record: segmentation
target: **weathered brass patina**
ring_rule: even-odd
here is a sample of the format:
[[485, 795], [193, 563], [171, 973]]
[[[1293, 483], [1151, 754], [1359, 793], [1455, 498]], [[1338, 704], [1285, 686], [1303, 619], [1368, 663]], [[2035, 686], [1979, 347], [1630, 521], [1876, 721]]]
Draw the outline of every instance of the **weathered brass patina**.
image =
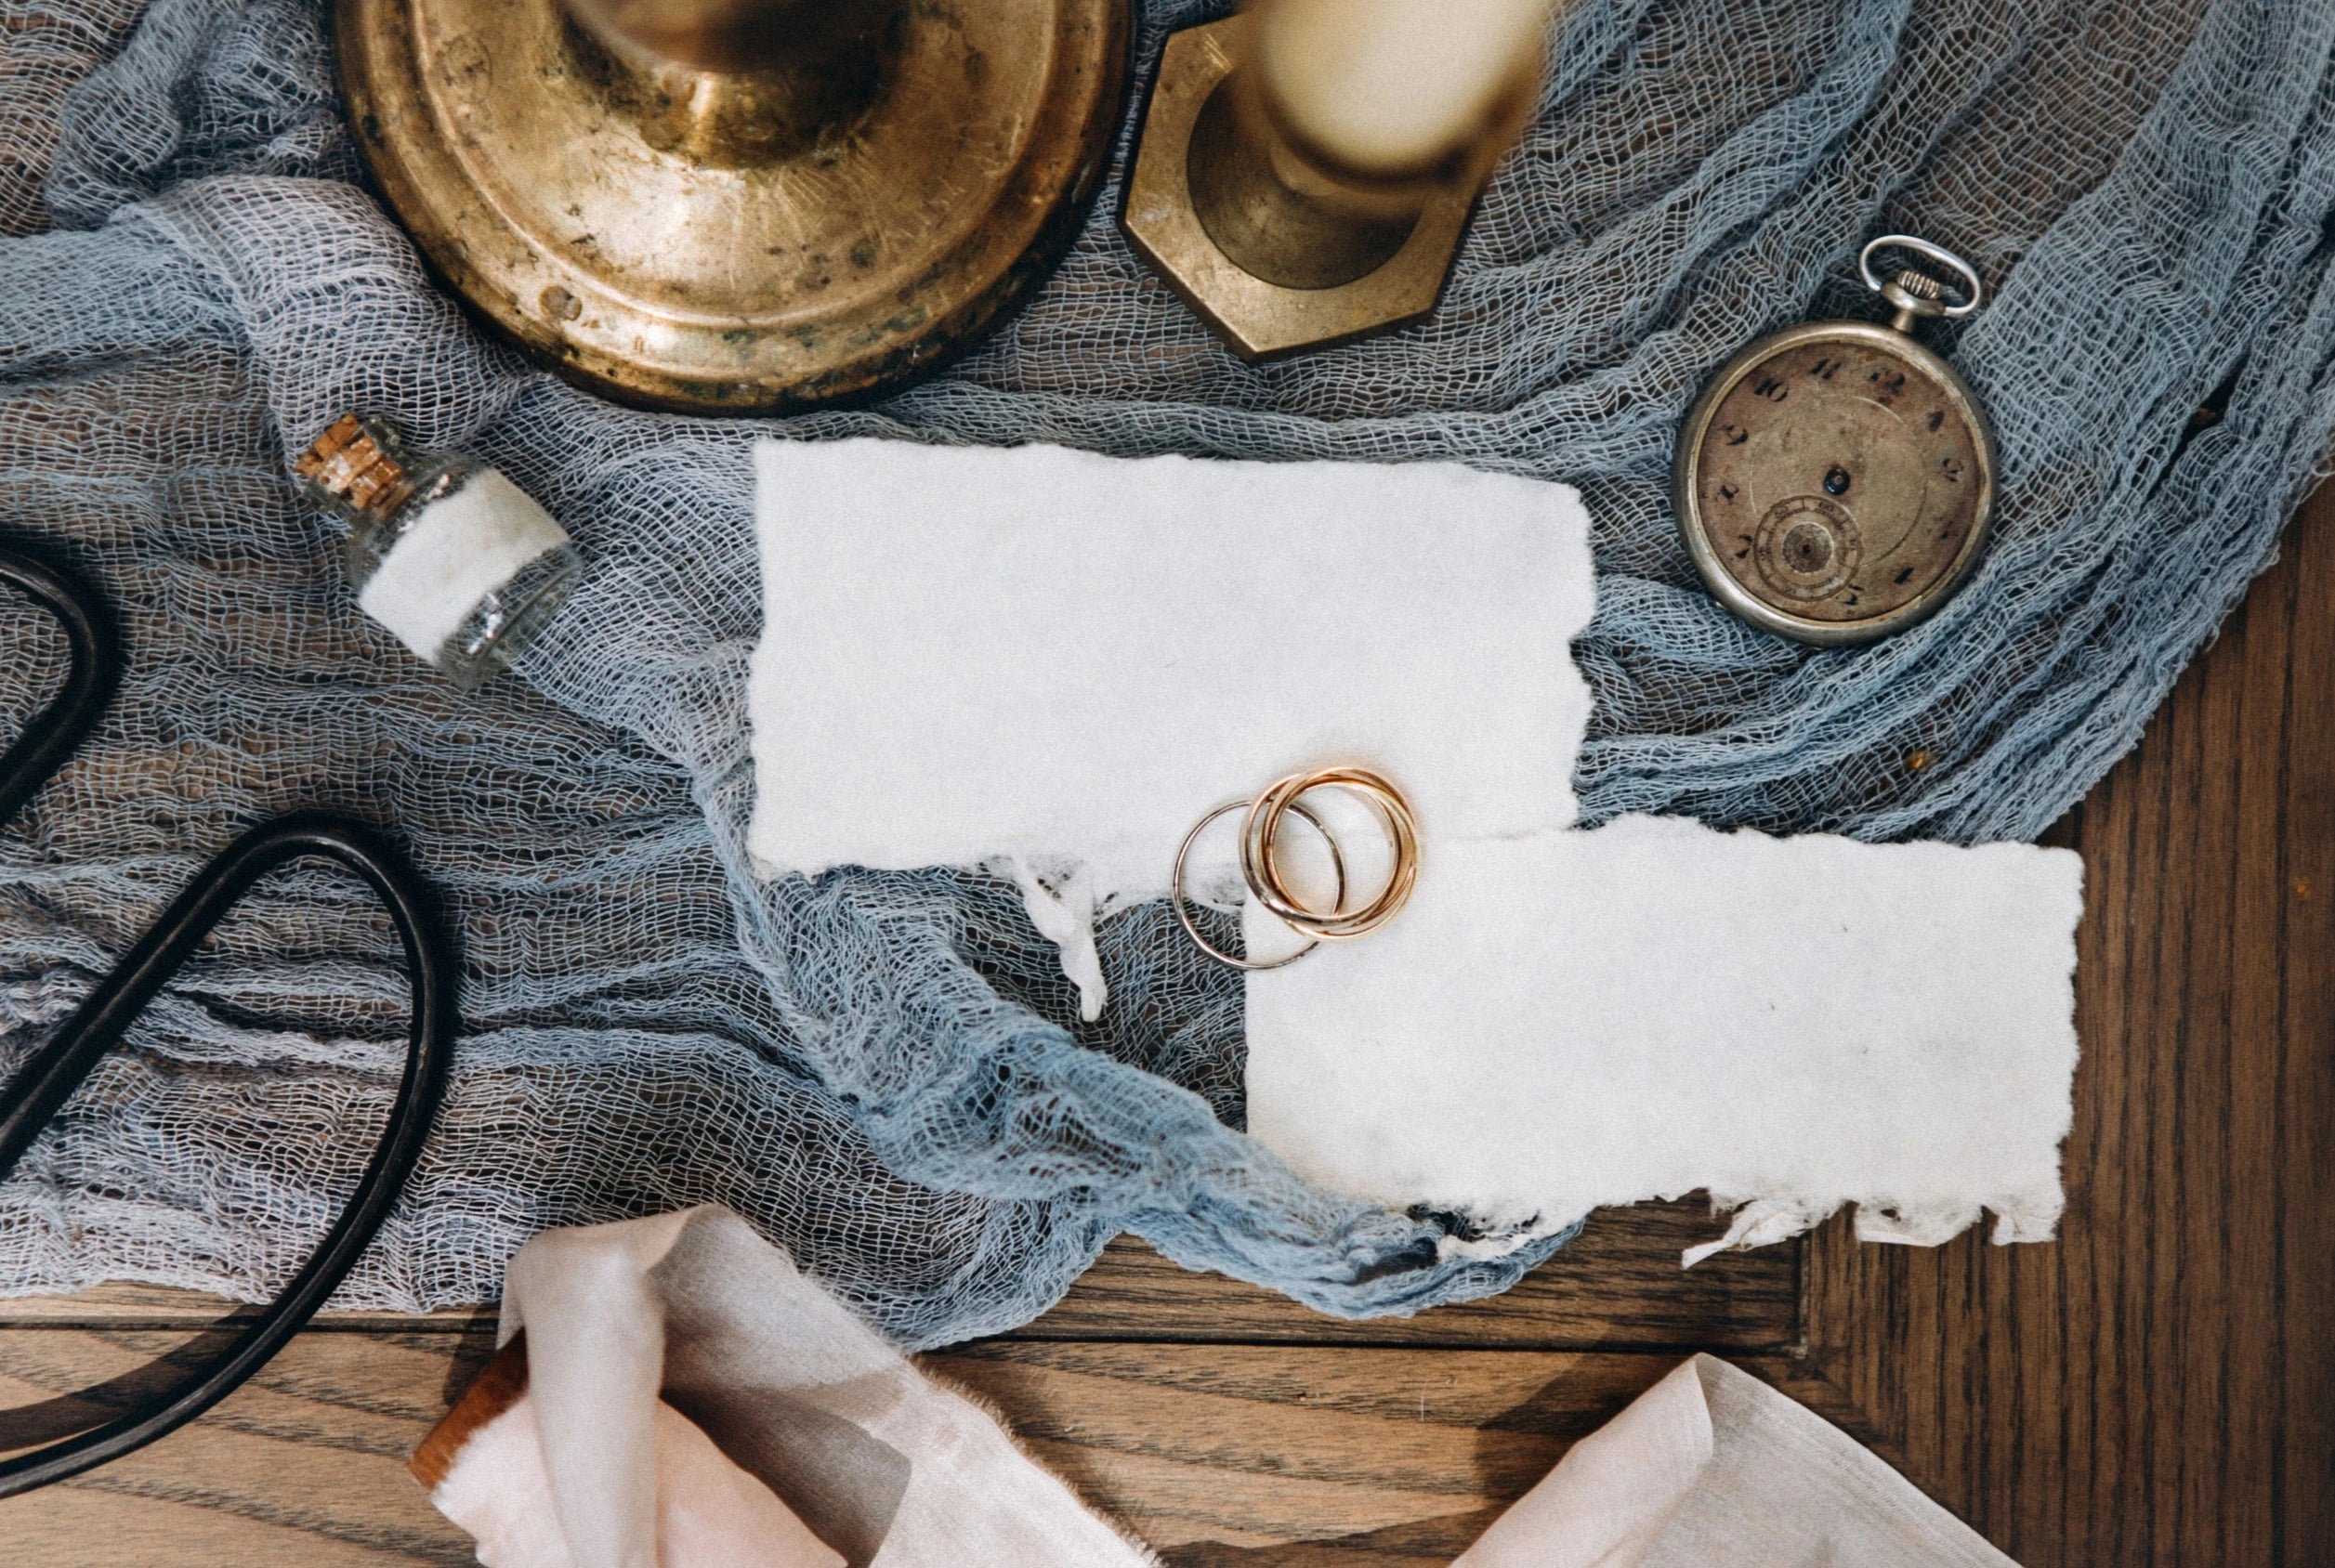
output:
[[1269, 359], [1397, 328], [1424, 317], [1436, 302], [1483, 181], [1519, 127], [1539, 77], [1537, 32], [1483, 113], [1463, 124], [1456, 142], [1414, 166], [1371, 167], [1350, 148], [1332, 148], [1305, 135], [1281, 105], [1257, 55], [1264, 36], [1257, 11], [1172, 34], [1165, 46], [1122, 206], [1122, 227], [1135, 249], [1231, 348], [1249, 360]]
[[572, 380], [622, 400], [695, 412], [777, 412], [887, 391], [933, 370], [1007, 314], [1069, 242], [1100, 178], [1126, 80], [1127, 0], [577, 0], [573, 16], [559, 0], [338, 0], [340, 73], [360, 145], [383, 191], [440, 275], [493, 326]]
[[[1992, 438], [1974, 394], [1946, 361], [1909, 335], [1920, 319], [1974, 312], [1982, 299], [1977, 275], [1961, 259], [1908, 236], [1884, 236], [1865, 248], [1865, 281], [1896, 309], [1893, 324], [1843, 320], [1805, 323], [1762, 338], [1723, 367], [1697, 399], [1676, 447], [1673, 490], [1683, 538], [1712, 593], [1748, 622], [1811, 645], [1867, 642], [1909, 627], [1931, 614], [1965, 581], [1982, 549], [1993, 513], [1996, 463]], [[1949, 307], [1937, 279], [1909, 268], [1883, 280], [1873, 271], [1873, 257], [1892, 249], [1917, 255], [1960, 274], [1961, 300]]]

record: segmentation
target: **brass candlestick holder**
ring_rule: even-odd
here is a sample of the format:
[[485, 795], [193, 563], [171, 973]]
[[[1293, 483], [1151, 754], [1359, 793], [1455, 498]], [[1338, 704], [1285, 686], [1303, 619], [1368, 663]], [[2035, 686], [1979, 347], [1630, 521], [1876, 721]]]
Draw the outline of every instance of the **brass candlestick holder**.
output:
[[884, 393], [934, 370], [1008, 314], [1068, 244], [1101, 176], [1124, 88], [1129, 30], [1125, 0], [338, 0], [336, 29], [342, 83], [361, 149], [382, 190], [439, 275], [495, 328], [571, 380], [623, 401], [698, 413], [777, 412]]
[[1266, 360], [1393, 329], [1426, 316], [1439, 295], [1480, 189], [1529, 112], [1541, 75], [1541, 37], [1551, 0], [1472, 0], [1463, 18], [1437, 0], [1255, 0], [1241, 15], [1173, 34], [1162, 55], [1120, 217], [1129, 242], [1232, 349], [1248, 360]]

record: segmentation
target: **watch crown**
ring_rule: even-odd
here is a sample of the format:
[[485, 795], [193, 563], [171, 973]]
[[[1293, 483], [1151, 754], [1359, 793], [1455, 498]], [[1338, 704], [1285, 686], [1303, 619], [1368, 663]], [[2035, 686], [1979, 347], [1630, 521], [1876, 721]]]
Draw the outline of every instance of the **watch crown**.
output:
[[1886, 281], [1876, 285], [1884, 299], [1895, 308], [1896, 313], [1891, 324], [1896, 332], [1910, 333], [1918, 320], [1948, 314], [1941, 283], [1927, 274], [1909, 268], [1897, 272]]

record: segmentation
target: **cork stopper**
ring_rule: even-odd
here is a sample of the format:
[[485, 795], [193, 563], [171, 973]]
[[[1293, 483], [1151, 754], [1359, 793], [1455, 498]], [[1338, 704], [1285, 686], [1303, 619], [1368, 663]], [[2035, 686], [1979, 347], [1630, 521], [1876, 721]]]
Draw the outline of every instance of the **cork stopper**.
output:
[[343, 503], [361, 511], [372, 511], [393, 503], [406, 488], [407, 473], [390, 451], [385, 435], [351, 412], [339, 418], [294, 462], [295, 473]]

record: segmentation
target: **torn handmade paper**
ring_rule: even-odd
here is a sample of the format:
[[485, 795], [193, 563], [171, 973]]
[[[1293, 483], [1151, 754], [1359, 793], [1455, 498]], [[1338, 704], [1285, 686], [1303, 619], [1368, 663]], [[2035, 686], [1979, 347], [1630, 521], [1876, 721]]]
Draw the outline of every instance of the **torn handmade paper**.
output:
[[[1850, 1201], [1863, 1206], [1859, 1235], [1935, 1244], [1993, 1209], [2001, 1239], [2048, 1236], [2062, 1207], [2058, 1166], [2076, 1053], [2072, 980], [2082, 867], [2073, 852], [2024, 845], [1871, 845], [1838, 837], [1720, 833], [1686, 819], [1631, 817], [1602, 827], [1488, 843], [1433, 843], [1410, 908], [1369, 941], [1325, 947], [1291, 969], [1253, 976], [1247, 989], [1249, 1129], [1313, 1180], [1398, 1205], [1423, 1201], [1542, 1231], [1572, 1222], [1594, 1208], [1702, 1190], [1743, 1205], [1723, 1244], [1747, 1247], [1785, 1239]], [[1252, 908], [1245, 917], [1262, 936], [1272, 917]]]
[[[1569, 777], [1591, 701], [1568, 650], [1594, 602], [1584, 511], [1571, 489], [1436, 464], [1384, 465], [1110, 459], [1059, 448], [966, 449], [857, 440], [761, 443], [755, 458], [766, 624], [750, 686], [756, 793], [748, 848], [768, 872], [1011, 865], [1035, 920], [1061, 947], [1090, 1009], [1101, 1005], [1100, 965], [1088, 963], [1093, 913], [1164, 894], [1179, 841], [1202, 811], [1302, 766], [1359, 760], [1385, 770], [1446, 835], [1503, 835], [1569, 824], [1576, 815]], [[1082, 869], [1076, 895], [1041, 886], [1063, 864]]]
[[[1062, 450], [767, 441], [756, 451], [766, 629], [753, 664], [754, 854], [768, 871], [987, 866], [1013, 879], [1093, 1017], [1105, 1000], [1095, 920], [1165, 889], [1182, 836], [1206, 812], [1296, 769], [1335, 763], [1374, 767], [1406, 791], [1422, 828], [1415, 902], [1385, 930], [1247, 982], [1248, 1128], [1311, 1178], [1389, 1202], [1463, 1209], [1495, 1233], [1452, 1249], [1512, 1248], [1605, 1205], [1703, 1189], [1738, 1211], [1721, 1246], [1779, 1240], [1853, 1201], [1865, 1237], [1935, 1243], [1993, 1209], [1999, 1240], [2051, 1235], [2075, 1051], [2070, 977], [2081, 867], [2068, 852], [1720, 834], [1686, 820], [1634, 819], [1581, 832], [1569, 777], [1590, 709], [1569, 647], [1594, 608], [1586, 514], [1566, 487], [1454, 467], [1112, 459]], [[1227, 819], [1195, 848], [1196, 893], [1239, 895]], [[1287, 950], [1291, 934], [1248, 908], [1249, 951]], [[1348, 855], [1363, 882], [1372, 827], [1365, 815]]]

